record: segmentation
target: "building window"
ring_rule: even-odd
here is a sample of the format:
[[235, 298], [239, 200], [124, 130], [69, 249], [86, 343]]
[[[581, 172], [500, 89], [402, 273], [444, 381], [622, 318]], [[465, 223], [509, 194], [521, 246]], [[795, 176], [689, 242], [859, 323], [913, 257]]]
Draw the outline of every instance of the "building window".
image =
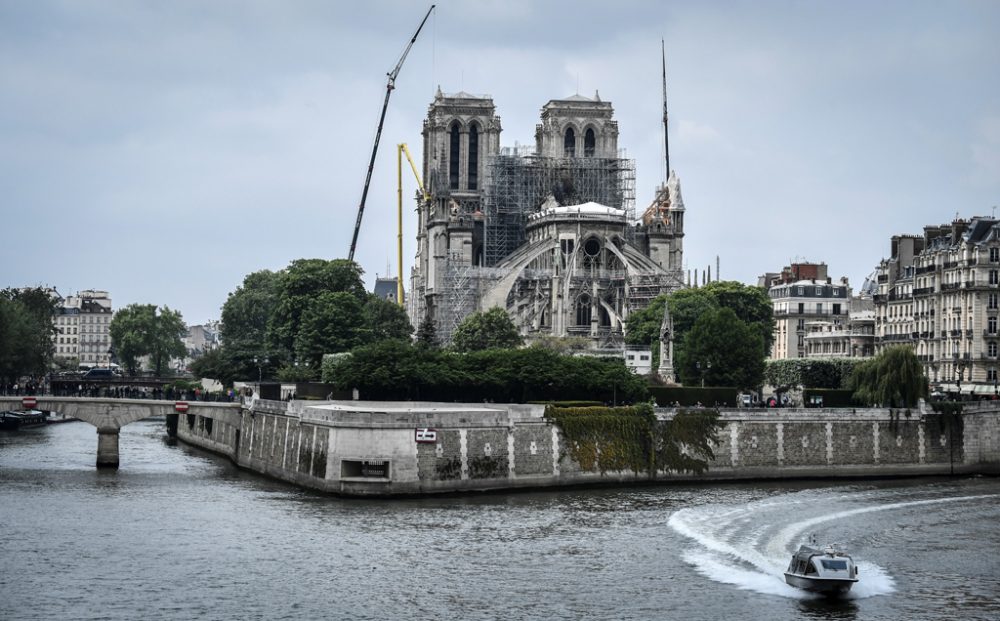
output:
[[994, 285], [1000, 284], [1000, 272], [997, 270], [991, 270], [989, 273], [989, 284]]
[[458, 189], [459, 185], [460, 151], [460, 132], [458, 122], [452, 124], [450, 132], [450, 146], [449, 169], [449, 187], [452, 189]]
[[993, 358], [997, 357], [997, 341], [992, 341], [987, 344], [987, 353], [988, 357]]
[[832, 305], [833, 311], [832, 309], [832, 314], [836, 315], [840, 315], [841, 313], [841, 305], [836, 303]]
[[564, 140], [564, 155], [567, 157], [575, 157], [575, 133], [572, 127], [566, 129]]
[[798, 313], [800, 314], [804, 314], [804, 303], [798, 303]]
[[596, 142], [593, 128], [588, 128], [585, 133], [584, 144], [584, 157], [593, 157], [595, 154], [595, 146]]
[[479, 148], [478, 141], [478, 126], [474, 123], [469, 130], [468, 161], [468, 190], [478, 190], [478, 152]]
[[995, 383], [998, 381], [997, 374], [997, 370], [994, 366], [987, 369], [987, 380]]
[[797, 295], [801, 296], [805, 295], [805, 287], [803, 286], [798, 286], [797, 289]]
[[823, 292], [823, 288], [819, 286], [815, 287], [815, 295], [818, 296], [822, 296]]
[[590, 297], [586, 295], [582, 295], [577, 301], [576, 306], [576, 325], [581, 326], [589, 326], [591, 322], [591, 316], [592, 310]]
[[989, 251], [990, 262], [995, 263], [1000, 262], [1000, 248], [996, 247], [991, 247]]
[[987, 320], [987, 332], [991, 334], [996, 334], [997, 332], [998, 321], [997, 317], [989, 317]]
[[988, 296], [988, 309], [998, 309], [998, 294], [994, 293], [990, 293]]
[[816, 306], [816, 313], [819, 314], [823, 314], [823, 303], [817, 303]]

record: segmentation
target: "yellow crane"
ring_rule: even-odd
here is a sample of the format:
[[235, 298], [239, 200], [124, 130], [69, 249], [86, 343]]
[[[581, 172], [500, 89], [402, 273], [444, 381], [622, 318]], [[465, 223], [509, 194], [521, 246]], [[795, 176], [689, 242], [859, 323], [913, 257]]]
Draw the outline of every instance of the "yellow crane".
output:
[[397, 286], [397, 301], [399, 305], [404, 306], [403, 291], [403, 184], [402, 161], [404, 153], [410, 165], [424, 202], [429, 204], [431, 197], [423, 186], [420, 176], [406, 143], [397, 144], [398, 201], [397, 218], [398, 222], [397, 245], [398, 273]]

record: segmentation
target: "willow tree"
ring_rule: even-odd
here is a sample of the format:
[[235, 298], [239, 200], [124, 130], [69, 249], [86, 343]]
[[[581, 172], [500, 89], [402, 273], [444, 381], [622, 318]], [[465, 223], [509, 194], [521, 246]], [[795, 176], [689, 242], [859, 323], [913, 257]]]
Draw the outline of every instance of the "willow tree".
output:
[[855, 368], [848, 385], [857, 401], [871, 405], [879, 405], [887, 407], [915, 407], [919, 399], [927, 396], [927, 380], [920, 362], [909, 346], [897, 345], [883, 350], [879, 355]]

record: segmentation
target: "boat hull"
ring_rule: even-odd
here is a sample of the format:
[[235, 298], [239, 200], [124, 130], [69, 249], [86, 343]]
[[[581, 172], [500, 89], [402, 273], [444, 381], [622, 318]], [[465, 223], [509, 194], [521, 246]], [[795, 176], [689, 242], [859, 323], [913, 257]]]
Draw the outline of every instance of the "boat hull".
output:
[[791, 586], [812, 592], [827, 595], [837, 596], [847, 594], [858, 579], [845, 579], [823, 578], [793, 574], [787, 572], [784, 574], [786, 583]]

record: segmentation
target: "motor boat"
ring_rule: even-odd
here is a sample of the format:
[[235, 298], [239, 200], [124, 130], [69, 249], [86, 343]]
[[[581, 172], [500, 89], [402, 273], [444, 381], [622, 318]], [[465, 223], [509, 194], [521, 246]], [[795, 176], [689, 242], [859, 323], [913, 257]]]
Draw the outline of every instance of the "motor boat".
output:
[[858, 570], [851, 556], [843, 552], [833, 545], [828, 545], [822, 549], [802, 545], [792, 558], [788, 568], [784, 574], [786, 583], [792, 586], [812, 592], [833, 596], [840, 596], [846, 594], [858, 580]]

